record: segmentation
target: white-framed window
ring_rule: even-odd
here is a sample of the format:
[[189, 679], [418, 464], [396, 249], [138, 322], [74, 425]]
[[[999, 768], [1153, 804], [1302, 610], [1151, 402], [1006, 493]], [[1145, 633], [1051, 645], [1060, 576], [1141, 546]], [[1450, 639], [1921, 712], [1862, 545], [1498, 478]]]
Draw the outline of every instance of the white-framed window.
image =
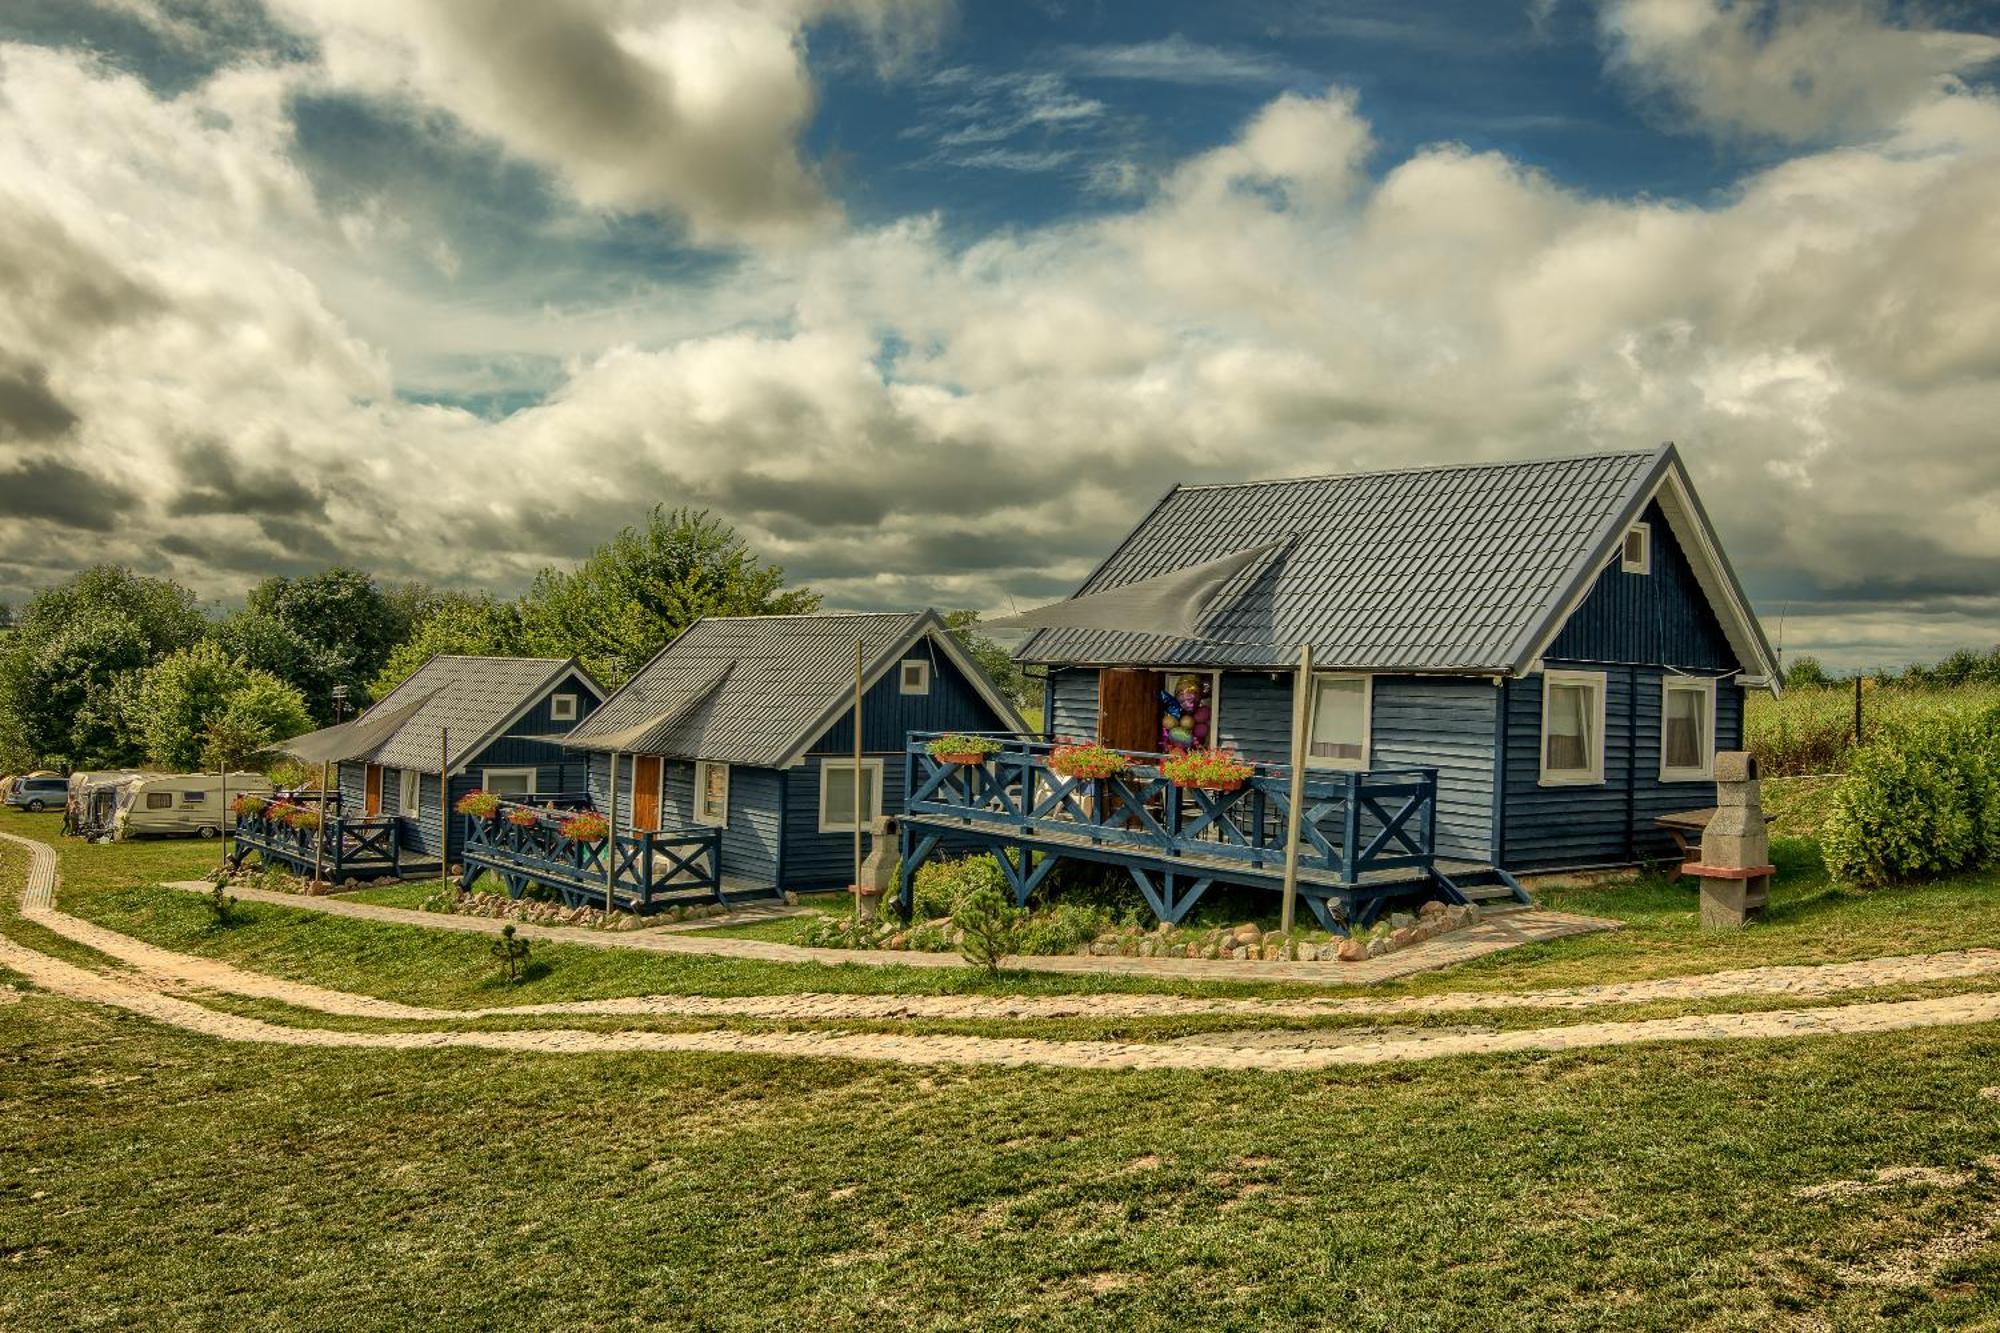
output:
[[1622, 572], [1642, 575], [1650, 573], [1650, 524], [1636, 521], [1627, 531], [1622, 542], [1620, 564]]
[[1708, 781], [1714, 774], [1716, 699], [1715, 680], [1709, 678], [1667, 676], [1662, 682], [1662, 721], [1660, 777], [1663, 782]]
[[575, 722], [579, 715], [579, 696], [573, 692], [551, 695], [551, 720], [558, 722]]
[[182, 804], [187, 805], [205, 804], [207, 792], [200, 790], [185, 790], [180, 793]]
[[927, 695], [930, 690], [931, 663], [927, 660], [913, 659], [902, 661], [899, 666], [900, 693], [904, 695]]
[[[819, 831], [823, 833], [851, 832], [856, 828], [854, 760], [822, 760], [820, 794]], [[882, 802], [883, 762], [879, 759], [862, 759], [860, 824], [864, 830], [870, 827], [880, 811]]]
[[532, 767], [519, 768], [488, 768], [481, 771], [481, 787], [484, 791], [498, 795], [505, 799], [516, 799], [522, 797], [531, 797], [536, 794], [536, 770]]
[[1341, 674], [1316, 674], [1313, 678], [1313, 720], [1307, 748], [1308, 766], [1344, 769], [1364, 769], [1368, 768], [1370, 724], [1372, 708], [1372, 677], [1365, 675]]
[[420, 809], [420, 786], [421, 776], [416, 770], [399, 770], [397, 808], [400, 815], [410, 818], [418, 817]]
[[1540, 785], [1600, 785], [1604, 780], [1604, 749], [1606, 677], [1602, 672], [1550, 670], [1544, 673]]
[[695, 819], [699, 824], [724, 828], [729, 822], [729, 800], [730, 768], [727, 763], [716, 761], [698, 761], [695, 766]]

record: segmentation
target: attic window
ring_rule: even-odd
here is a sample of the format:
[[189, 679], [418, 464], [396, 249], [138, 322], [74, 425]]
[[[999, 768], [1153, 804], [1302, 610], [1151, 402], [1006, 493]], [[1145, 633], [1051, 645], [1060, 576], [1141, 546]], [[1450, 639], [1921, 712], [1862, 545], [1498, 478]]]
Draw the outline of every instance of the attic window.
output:
[[551, 717], [554, 722], [574, 722], [578, 716], [578, 697], [575, 693], [554, 694], [551, 698]]
[[1625, 534], [1621, 550], [1621, 569], [1624, 573], [1644, 575], [1650, 573], [1650, 525], [1644, 522], [1636, 522]]
[[930, 664], [926, 659], [904, 660], [900, 665], [900, 692], [904, 695], [927, 695], [930, 690]]

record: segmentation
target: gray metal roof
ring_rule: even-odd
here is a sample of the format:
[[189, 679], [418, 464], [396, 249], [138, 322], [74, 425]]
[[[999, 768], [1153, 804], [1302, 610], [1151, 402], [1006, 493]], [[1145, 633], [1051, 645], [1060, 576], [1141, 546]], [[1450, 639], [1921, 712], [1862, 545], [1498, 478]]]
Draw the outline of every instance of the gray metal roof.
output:
[[[857, 637], [864, 644], [865, 674], [871, 682], [925, 634], [935, 634], [979, 688], [993, 698], [998, 696], [975, 665], [959, 654], [935, 611], [913, 613], [841, 614], [705, 618], [688, 628], [570, 734], [565, 743], [582, 748], [609, 749], [773, 767], [785, 765], [843, 712], [852, 698]], [[1002, 717], [1014, 718], [1003, 702]]]
[[1097, 593], [1288, 537], [1293, 545], [1244, 571], [1216, 600], [1197, 641], [1068, 628], [1037, 632], [1017, 654], [1023, 661], [1051, 663], [1282, 666], [1294, 660], [1298, 643], [1310, 640], [1323, 666], [1373, 670], [1500, 672], [1520, 669], [1524, 649], [1587, 581], [1677, 457], [1669, 445], [1654, 451], [1175, 488], [1085, 583], [1077, 595]]
[[441, 728], [448, 730], [452, 768], [480, 749], [568, 673], [575, 672], [595, 695], [601, 693], [573, 659], [456, 656], [440, 655], [433, 658], [365, 712], [359, 721], [397, 712], [414, 699], [422, 702], [369, 754], [351, 756], [390, 767], [436, 773], [439, 769]]

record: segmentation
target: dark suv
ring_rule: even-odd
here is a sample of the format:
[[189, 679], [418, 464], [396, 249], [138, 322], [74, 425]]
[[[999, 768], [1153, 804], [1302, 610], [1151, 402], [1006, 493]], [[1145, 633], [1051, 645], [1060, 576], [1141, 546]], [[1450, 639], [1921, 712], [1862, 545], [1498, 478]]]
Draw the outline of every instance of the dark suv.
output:
[[69, 780], [59, 777], [27, 777], [19, 780], [7, 797], [7, 804], [18, 809], [37, 812], [47, 809], [62, 807], [66, 802]]

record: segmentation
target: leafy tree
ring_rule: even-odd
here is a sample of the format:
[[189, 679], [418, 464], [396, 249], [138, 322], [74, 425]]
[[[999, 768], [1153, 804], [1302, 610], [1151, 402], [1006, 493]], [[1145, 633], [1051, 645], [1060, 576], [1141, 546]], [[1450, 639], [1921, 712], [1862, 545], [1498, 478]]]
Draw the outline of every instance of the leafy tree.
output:
[[259, 752], [273, 742], [309, 729], [304, 700], [295, 688], [266, 673], [233, 660], [218, 642], [207, 640], [169, 656], [145, 673], [132, 714], [149, 760], [172, 769], [189, 770], [206, 763], [208, 749]]
[[410, 634], [391, 651], [387, 663], [369, 687], [375, 698], [383, 697], [435, 655], [508, 656], [524, 653], [521, 613], [517, 606], [487, 598], [453, 594], [438, 599], [418, 620]]
[[1803, 656], [1796, 659], [1785, 671], [1784, 684], [1787, 690], [1807, 689], [1824, 687], [1833, 683], [1832, 678], [1824, 669], [1818, 658], [1811, 656]]
[[122, 567], [100, 566], [85, 571], [34, 598], [19, 614], [17, 626], [0, 651], [0, 706], [18, 740], [42, 760], [80, 767], [114, 767], [136, 761], [141, 747], [127, 716], [138, 676], [156, 661], [201, 639], [206, 624], [190, 591], [170, 581], [139, 576]]
[[230, 657], [252, 668], [261, 670], [295, 687], [308, 701], [318, 717], [331, 721], [332, 686], [345, 682], [345, 662], [334, 649], [315, 640], [288, 621], [270, 612], [246, 609], [228, 617], [213, 629], [213, 636]]
[[248, 612], [274, 618], [319, 654], [319, 673], [310, 681], [281, 675], [303, 690], [316, 719], [332, 720], [332, 684], [364, 685], [381, 671], [392, 649], [408, 628], [403, 613], [366, 573], [344, 566], [335, 566], [308, 576], [268, 578], [252, 589], [245, 604]]
[[1018, 707], [1031, 706], [1037, 703], [1034, 685], [1002, 646], [977, 631], [978, 613], [972, 610], [954, 610], [944, 616], [946, 626], [974, 658], [1003, 694]]
[[673, 637], [702, 616], [802, 613], [819, 609], [820, 597], [807, 588], [786, 589], [782, 567], [761, 562], [731, 528], [704, 511], [655, 507], [644, 525], [624, 528], [572, 572], [544, 569], [520, 605], [525, 650], [549, 656], [576, 656], [599, 678], [615, 684], [639, 668]]

